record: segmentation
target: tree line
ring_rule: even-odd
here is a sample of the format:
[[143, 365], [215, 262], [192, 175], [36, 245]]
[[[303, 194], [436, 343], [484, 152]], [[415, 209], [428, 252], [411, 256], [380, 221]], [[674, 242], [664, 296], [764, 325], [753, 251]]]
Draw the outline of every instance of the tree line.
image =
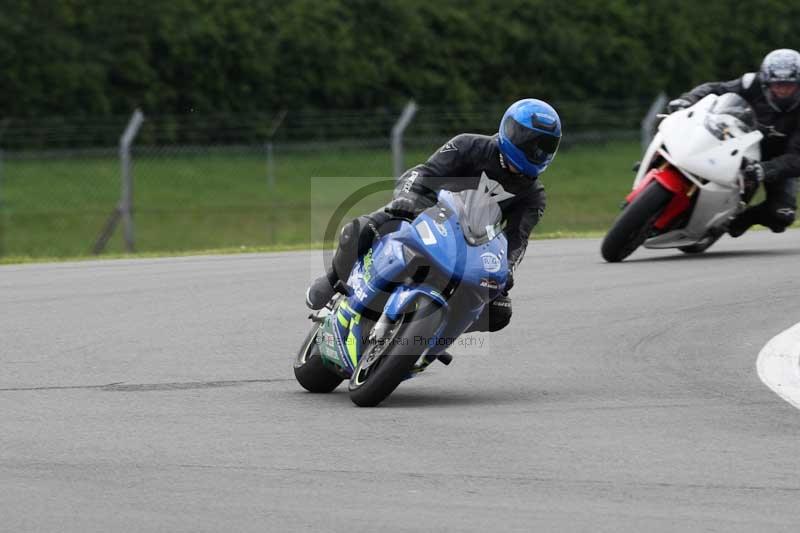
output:
[[554, 101], [650, 99], [662, 89], [672, 96], [708, 79], [730, 79], [757, 67], [764, 54], [775, 47], [800, 47], [800, 3], [783, 0], [720, 1], [658, 0], [503, 0], [282, 0], [172, 0], [158, 4], [147, 0], [4, 0], [0, 15], [0, 117], [93, 116], [127, 115], [135, 106], [156, 114], [245, 113], [279, 109], [367, 109], [402, 105], [409, 97], [426, 104], [463, 110], [532, 95]]

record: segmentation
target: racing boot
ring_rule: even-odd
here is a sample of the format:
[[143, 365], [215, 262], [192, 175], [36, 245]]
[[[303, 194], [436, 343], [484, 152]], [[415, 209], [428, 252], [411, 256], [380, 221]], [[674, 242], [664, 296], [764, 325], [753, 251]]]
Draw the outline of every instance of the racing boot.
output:
[[306, 294], [306, 306], [313, 310], [319, 310], [326, 306], [327, 304], [335, 294], [335, 289], [331, 284], [327, 275], [323, 275], [315, 280], [308, 288]]
[[744, 234], [750, 227], [756, 223], [755, 216], [756, 214], [752, 208], [748, 208], [743, 212], [732, 220], [728, 228], [728, 232], [731, 237], [736, 238]]

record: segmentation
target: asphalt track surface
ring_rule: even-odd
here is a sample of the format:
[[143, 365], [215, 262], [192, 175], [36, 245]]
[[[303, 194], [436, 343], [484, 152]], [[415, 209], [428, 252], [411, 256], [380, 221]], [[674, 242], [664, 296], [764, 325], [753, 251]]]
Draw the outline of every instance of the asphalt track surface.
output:
[[736, 240], [725, 238], [704, 255], [689, 258], [676, 251], [639, 251], [623, 264], [603, 264], [597, 239], [534, 241], [517, 276], [512, 324], [506, 331], [485, 336], [486, 349], [455, 347], [452, 366], [438, 365], [401, 387], [379, 409], [356, 409], [343, 386], [331, 395], [306, 394], [293, 379], [291, 360], [309, 326], [301, 300], [305, 283], [320, 266], [316, 254], [296, 253], [10, 266], [0, 267], [0, 528], [4, 531], [661, 531], [798, 531], [800, 514], [800, 413], [758, 381], [755, 365], [758, 352], [770, 338], [799, 321], [800, 230], [779, 235], [756, 231]]

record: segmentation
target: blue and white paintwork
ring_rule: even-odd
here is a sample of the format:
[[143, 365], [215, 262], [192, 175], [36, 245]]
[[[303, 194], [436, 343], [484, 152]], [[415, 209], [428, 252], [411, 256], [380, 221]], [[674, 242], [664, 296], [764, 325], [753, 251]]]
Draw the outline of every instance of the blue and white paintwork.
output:
[[[357, 343], [357, 355], [348, 354], [347, 338], [353, 337], [357, 342], [361, 337], [360, 318], [379, 294], [389, 294], [382, 311], [392, 321], [415, 308], [417, 299], [424, 294], [444, 309], [443, 320], [434, 338], [429, 340], [432, 350], [436, 350], [436, 338], [446, 331], [449, 338], [458, 336], [478, 317], [486, 304], [500, 294], [506, 283], [508, 270], [506, 237], [501, 233], [486, 243], [476, 246], [468, 244], [459, 222], [460, 203], [454, 200], [454, 193], [441, 191], [438, 204], [422, 213], [412, 222], [402, 221], [397, 230], [380, 238], [365, 257], [359, 259], [347, 281], [353, 295], [341, 299], [328, 322], [332, 326], [340, 362], [335, 362], [349, 374], [353, 372], [363, 348]], [[458, 291], [474, 291], [474, 306], [451, 305], [447, 298], [438, 291], [443, 289], [424, 282], [396, 281], [408, 277], [407, 259], [415, 254], [422, 256], [424, 261], [436, 274], [435, 278], [449, 280], [458, 284]]]

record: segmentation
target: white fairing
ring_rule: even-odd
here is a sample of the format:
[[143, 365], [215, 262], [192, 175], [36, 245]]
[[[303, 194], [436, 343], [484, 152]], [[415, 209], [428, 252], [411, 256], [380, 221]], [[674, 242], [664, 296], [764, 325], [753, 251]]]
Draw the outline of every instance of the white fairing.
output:
[[705, 125], [708, 110], [719, 97], [710, 94], [691, 107], [671, 114], [662, 121], [654, 138], [647, 150], [634, 181], [634, 189], [652, 167], [655, 158], [661, 156], [678, 169], [683, 175], [697, 186], [697, 198], [687, 226], [649, 239], [643, 245], [649, 248], [664, 248], [686, 246], [702, 241], [710, 229], [724, 225], [744, 207], [741, 201], [742, 181], [740, 170], [744, 158], [756, 161], [760, 160], [760, 142], [763, 136], [759, 131], [745, 131], [735, 127], [725, 130], [724, 139], [717, 138]]

